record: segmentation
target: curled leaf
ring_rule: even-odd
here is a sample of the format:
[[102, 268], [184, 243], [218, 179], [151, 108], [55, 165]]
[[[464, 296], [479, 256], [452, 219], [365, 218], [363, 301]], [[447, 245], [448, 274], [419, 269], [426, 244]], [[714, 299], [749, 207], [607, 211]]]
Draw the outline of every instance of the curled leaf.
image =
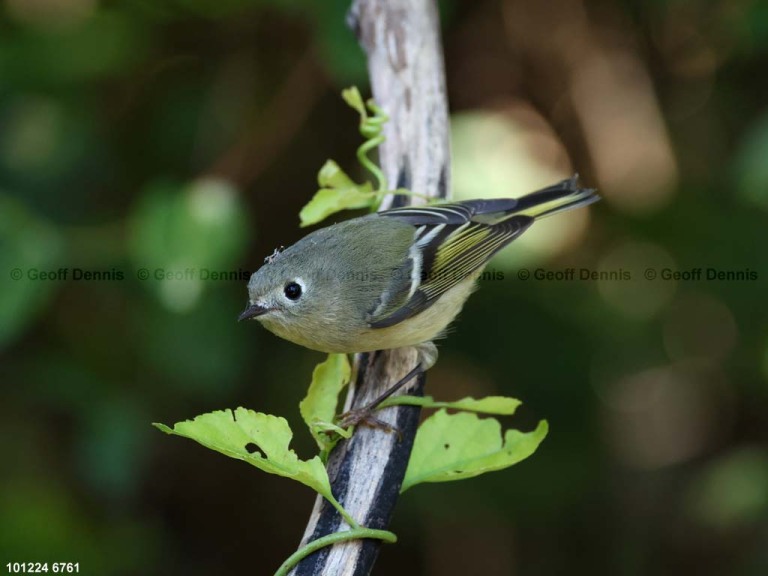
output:
[[318, 182], [321, 187], [311, 200], [302, 209], [299, 214], [301, 228], [320, 222], [330, 215], [343, 210], [367, 208], [373, 205], [377, 197], [373, 191], [370, 183], [357, 184], [332, 160], [328, 160], [321, 169], [318, 175]]
[[334, 160], [327, 160], [318, 173], [318, 185], [322, 188], [331, 188], [338, 189], [357, 188], [358, 186], [339, 166]]
[[324, 432], [342, 430], [333, 424], [338, 404], [338, 397], [340, 393], [350, 380], [351, 370], [347, 356], [343, 354], [329, 354], [327, 360], [317, 365], [313, 372], [312, 381], [305, 397], [299, 405], [301, 415], [321, 450], [329, 449], [330, 438]]
[[342, 90], [342, 97], [346, 103], [360, 114], [361, 118], [361, 124], [367, 117], [367, 113], [364, 101], [357, 87], [353, 85], [352, 87]]
[[498, 470], [511, 466], [533, 454], [548, 432], [547, 421], [541, 421], [534, 431], [525, 433], [513, 429], [507, 430], [502, 440], [500, 423], [492, 418], [481, 419], [475, 414], [464, 412], [449, 415], [445, 409], [441, 409], [424, 421], [417, 431], [413, 449], [401, 490], [404, 491], [417, 484], [427, 482], [441, 482], [469, 478], [491, 471]]

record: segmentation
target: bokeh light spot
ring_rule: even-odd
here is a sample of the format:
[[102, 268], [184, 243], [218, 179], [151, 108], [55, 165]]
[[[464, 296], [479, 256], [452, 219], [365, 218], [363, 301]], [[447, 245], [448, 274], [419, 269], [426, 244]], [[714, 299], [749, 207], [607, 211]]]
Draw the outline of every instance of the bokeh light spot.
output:
[[[599, 280], [597, 285], [599, 293], [609, 305], [626, 317], [642, 320], [655, 316], [671, 299], [678, 283], [674, 280], [666, 280], [660, 276], [660, 271], [667, 269], [675, 269], [674, 261], [667, 251], [659, 245], [644, 242], [628, 241], [613, 248], [599, 261], [598, 271], [611, 271], [624, 270], [629, 272], [632, 277], [628, 280]], [[649, 280], [647, 274], [650, 269], [657, 275], [653, 280]]]
[[608, 428], [607, 435], [618, 459], [632, 468], [655, 469], [686, 461], [700, 454], [728, 421], [723, 406], [728, 408], [720, 374], [703, 365], [675, 365], [644, 370], [619, 379], [605, 390], [604, 402], [610, 409], [606, 415]]
[[721, 302], [707, 294], [689, 294], [677, 299], [670, 308], [669, 314], [664, 325], [664, 342], [666, 351], [671, 359], [676, 360], [687, 358], [704, 358], [710, 360], [721, 360], [726, 357], [736, 344], [738, 332], [735, 320], [729, 308]]
[[234, 218], [237, 207], [237, 193], [233, 186], [224, 180], [215, 178], [201, 178], [190, 185], [187, 190], [188, 205], [193, 217], [203, 224], [221, 225]]
[[[564, 147], [545, 118], [526, 103], [516, 102], [502, 110], [490, 112], [472, 112], [455, 115], [452, 119], [454, 196], [458, 200], [481, 198], [501, 198], [518, 197], [572, 176], [570, 160]], [[504, 250], [494, 260], [494, 265], [510, 268], [551, 257], [576, 244], [586, 231], [589, 221], [589, 209], [584, 209], [557, 215], [538, 223], [517, 240], [513, 250]]]
[[39, 28], [55, 29], [70, 28], [89, 18], [94, 12], [97, 6], [97, 0], [6, 0], [6, 8], [9, 16], [18, 22]]
[[688, 495], [687, 502], [690, 513], [701, 522], [716, 528], [729, 529], [758, 521], [763, 518], [768, 508], [768, 456], [763, 449], [748, 447], [734, 450], [714, 462], [699, 475], [691, 485]]

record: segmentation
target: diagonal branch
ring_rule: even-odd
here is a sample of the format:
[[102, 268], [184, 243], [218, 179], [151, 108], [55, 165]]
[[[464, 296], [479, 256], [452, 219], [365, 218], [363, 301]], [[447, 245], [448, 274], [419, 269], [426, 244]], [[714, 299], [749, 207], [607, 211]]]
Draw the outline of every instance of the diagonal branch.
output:
[[[385, 128], [386, 141], [380, 148], [381, 165], [391, 186], [410, 189], [432, 197], [447, 198], [450, 181], [450, 150], [447, 102], [438, 15], [434, 0], [354, 0], [347, 19], [367, 54], [374, 99], [391, 118]], [[351, 439], [339, 444], [329, 459], [328, 470], [335, 496], [360, 524], [370, 528], [386, 529], [396, 504], [418, 424], [420, 410], [416, 407], [400, 406], [381, 410], [376, 417], [398, 428], [400, 435], [359, 426]], [[417, 360], [416, 350], [408, 348], [361, 355], [357, 358], [357, 378], [347, 398], [347, 408], [366, 406], [413, 368]], [[347, 576], [368, 574], [373, 567], [380, 545], [380, 541], [366, 540], [341, 543], [318, 551], [305, 559], [290, 573], [296, 576], [321, 575]], [[301, 545], [328, 534], [349, 528], [335, 509], [319, 496], [316, 502]], [[426, 379], [423, 375], [403, 393], [422, 394]], [[389, 196], [384, 203], [385, 207], [407, 203], [408, 196]]]

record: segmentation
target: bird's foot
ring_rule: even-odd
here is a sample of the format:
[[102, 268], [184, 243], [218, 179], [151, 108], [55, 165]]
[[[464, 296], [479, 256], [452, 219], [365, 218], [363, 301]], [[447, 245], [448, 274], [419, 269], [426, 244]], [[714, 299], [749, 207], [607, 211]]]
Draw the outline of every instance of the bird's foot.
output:
[[373, 415], [373, 412], [378, 408], [369, 406], [351, 410], [340, 415], [337, 426], [344, 429], [361, 425], [371, 428], [382, 430], [388, 433], [397, 432], [399, 437], [400, 433], [397, 427], [390, 424]]
[[351, 426], [364, 425], [372, 428], [381, 429], [387, 432], [395, 432], [400, 433], [395, 427], [374, 416], [374, 413], [384, 401], [424, 371], [420, 362], [417, 366], [381, 395], [365, 406], [351, 410], [340, 415], [337, 425], [341, 428], [347, 429]]

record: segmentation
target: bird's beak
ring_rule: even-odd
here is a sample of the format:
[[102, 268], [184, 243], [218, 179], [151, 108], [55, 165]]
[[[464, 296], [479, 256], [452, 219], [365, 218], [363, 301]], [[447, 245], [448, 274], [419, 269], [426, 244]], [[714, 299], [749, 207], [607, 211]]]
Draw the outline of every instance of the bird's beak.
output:
[[272, 309], [258, 303], [253, 303], [248, 306], [238, 317], [238, 322], [254, 318], [264, 314]]

